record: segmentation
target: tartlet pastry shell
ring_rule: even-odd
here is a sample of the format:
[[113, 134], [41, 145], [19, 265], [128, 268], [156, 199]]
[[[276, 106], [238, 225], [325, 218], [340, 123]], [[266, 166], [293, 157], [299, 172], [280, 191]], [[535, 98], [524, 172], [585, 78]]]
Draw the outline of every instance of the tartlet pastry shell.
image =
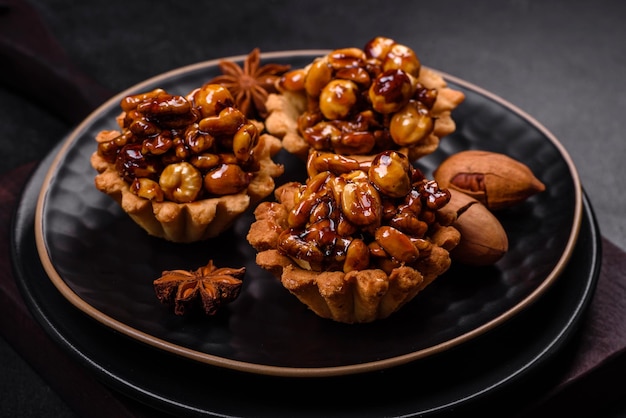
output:
[[132, 193], [128, 184], [116, 171], [114, 164], [109, 163], [94, 151], [91, 157], [91, 165], [98, 173], [95, 178], [95, 185], [97, 189], [113, 198], [130, 217], [141, 227], [151, 235], [174, 242], [186, 243], [199, 241], [215, 237], [231, 227], [234, 221], [250, 207], [272, 193], [275, 187], [274, 179], [283, 173], [284, 167], [273, 162], [271, 158], [281, 147], [279, 140], [271, 135], [263, 134], [259, 139], [262, 143], [262, 151], [259, 156], [260, 169], [254, 176], [246, 190], [237, 194], [220, 196], [187, 203], [178, 203], [167, 201], [159, 202], [142, 198]]
[[416, 295], [450, 267], [451, 262], [449, 251], [460, 242], [460, 234], [454, 227], [442, 226], [431, 237], [433, 244], [430, 256], [421, 261], [418, 268], [404, 266], [393, 269], [388, 275], [384, 270], [374, 268], [346, 273], [339, 271], [318, 272], [302, 268], [289, 257], [280, 253], [277, 249], [279, 235], [287, 226], [286, 219], [293, 200], [293, 191], [298, 183], [287, 183], [274, 191], [278, 202], [261, 202], [254, 211], [256, 220], [250, 227], [247, 237], [248, 242], [257, 250], [256, 263], [279, 279], [283, 286], [316, 314], [321, 317], [344, 323], [368, 323], [388, 317], [414, 298]]
[[[427, 88], [432, 89], [437, 89], [438, 94], [430, 114], [435, 118], [434, 130], [425, 138], [414, 146], [402, 148], [398, 150], [408, 156], [411, 161], [432, 153], [439, 147], [440, 139], [454, 132], [456, 125], [451, 115], [452, 111], [462, 103], [466, 96], [462, 92], [449, 88], [444, 78], [436, 71], [422, 66], [420, 71], [419, 82]], [[298, 130], [298, 117], [307, 109], [307, 99], [304, 92], [284, 91], [278, 94], [270, 94], [266, 102], [266, 107], [269, 113], [265, 121], [266, 128], [269, 133], [281, 139], [283, 148], [287, 151], [306, 161], [311, 146], [300, 134]]]

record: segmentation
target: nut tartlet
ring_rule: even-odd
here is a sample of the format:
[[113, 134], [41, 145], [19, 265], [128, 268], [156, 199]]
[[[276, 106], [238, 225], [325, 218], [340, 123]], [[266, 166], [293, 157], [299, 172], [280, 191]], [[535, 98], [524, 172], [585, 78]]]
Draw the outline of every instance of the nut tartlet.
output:
[[274, 179], [283, 173], [284, 168], [271, 159], [281, 148], [280, 140], [263, 132], [263, 123], [249, 119], [237, 109], [231, 93], [223, 86], [208, 83], [184, 96], [170, 94], [161, 89], [125, 97], [121, 102], [122, 113], [117, 119], [120, 130], [101, 131], [97, 136], [97, 150], [92, 154], [91, 164], [98, 172], [95, 178], [95, 186], [102, 192], [112, 197], [133, 220], [151, 235], [175, 242], [194, 242], [214, 237], [226, 230], [248, 208], [272, 193], [275, 187]]
[[387, 151], [376, 155], [372, 161], [361, 162], [351, 157], [312, 151], [307, 163], [309, 178], [306, 183], [292, 182], [278, 187], [275, 192], [276, 202], [261, 202], [254, 212], [256, 220], [251, 226], [246, 239], [257, 251], [256, 263], [282, 280], [281, 284], [319, 316], [343, 323], [366, 323], [385, 318], [398, 310], [449, 268], [451, 262], [449, 252], [460, 242], [459, 232], [451, 224], [455, 218], [440, 210], [449, 202], [450, 194], [413, 167], [406, 156], [396, 151]]
[[337, 49], [315, 60], [304, 68], [292, 70], [282, 76], [278, 85], [281, 93], [269, 95], [266, 105], [269, 115], [266, 120], [267, 131], [283, 140], [283, 148], [305, 160], [310, 149], [348, 155], [373, 155], [389, 149], [403, 153], [412, 161], [436, 151], [442, 138], [457, 129], [450, 113], [466, 98], [462, 92], [449, 88], [443, 77], [437, 72], [423, 66], [413, 50], [388, 38], [376, 37], [367, 43], [363, 49], [349, 48]]

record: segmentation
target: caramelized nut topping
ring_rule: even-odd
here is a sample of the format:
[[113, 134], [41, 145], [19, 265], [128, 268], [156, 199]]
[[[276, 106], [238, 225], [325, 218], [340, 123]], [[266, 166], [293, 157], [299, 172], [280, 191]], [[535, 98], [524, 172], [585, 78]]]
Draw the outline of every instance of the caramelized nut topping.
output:
[[166, 200], [178, 203], [186, 203], [210, 197], [240, 193], [248, 187], [254, 175], [260, 168], [259, 128], [247, 118], [243, 112], [235, 107], [235, 100], [228, 89], [222, 85], [206, 84], [185, 96], [172, 95], [161, 89], [129, 96], [120, 101], [124, 113], [117, 119], [123, 131], [116, 134], [109, 132], [99, 137], [97, 153], [108, 162], [114, 164], [118, 173], [131, 185], [130, 191], [143, 198], [158, 201]]
[[308, 161], [309, 172], [313, 174], [305, 184], [300, 186], [295, 196], [295, 205], [287, 216], [288, 228], [282, 230], [278, 238], [278, 251], [294, 260], [299, 266], [308, 270], [323, 271], [337, 270], [346, 272], [371, 268], [380, 268], [388, 272], [393, 268], [403, 265], [416, 267], [422, 257], [429, 257], [429, 236], [441, 226], [440, 221], [453, 222], [443, 216], [437, 218], [436, 213], [447, 204], [451, 194], [446, 190], [439, 188], [434, 181], [425, 179], [421, 172], [409, 163], [407, 157], [396, 151], [389, 151], [376, 155], [369, 165], [362, 165], [355, 158], [312, 151]]
[[158, 178], [158, 174], [161, 170], [162, 165], [159, 160], [149, 155], [145, 155], [141, 153], [142, 148], [142, 144], [127, 144], [119, 150], [115, 161], [117, 171], [127, 182], [131, 182], [136, 178], [147, 178], [154, 179]]
[[438, 141], [438, 137], [427, 139], [435, 132], [439, 135], [444, 131], [435, 131], [435, 123], [440, 111], [432, 111], [438, 96], [438, 89], [424, 87], [420, 80], [421, 63], [413, 50], [388, 38], [378, 37], [367, 43], [364, 49], [346, 48], [338, 49], [316, 59], [307, 68], [290, 71], [282, 76], [278, 85], [284, 91], [302, 92], [306, 97], [308, 107], [298, 120], [298, 133], [312, 149], [347, 155], [361, 155], [376, 154], [388, 149], [401, 150], [408, 147], [418, 148], [424, 141], [429, 141], [429, 145], [416, 151], [414, 155], [421, 156], [431, 152], [437, 147], [430, 144]]
[[241, 289], [243, 276], [245, 275], [245, 267], [237, 269], [229, 268], [217, 268], [211, 259], [207, 265], [194, 271], [178, 270], [164, 271], [159, 279], [155, 280], [153, 284], [157, 298], [161, 303], [173, 306], [176, 315], [183, 315], [201, 308], [206, 315], [215, 315], [220, 307], [235, 300], [239, 295]]

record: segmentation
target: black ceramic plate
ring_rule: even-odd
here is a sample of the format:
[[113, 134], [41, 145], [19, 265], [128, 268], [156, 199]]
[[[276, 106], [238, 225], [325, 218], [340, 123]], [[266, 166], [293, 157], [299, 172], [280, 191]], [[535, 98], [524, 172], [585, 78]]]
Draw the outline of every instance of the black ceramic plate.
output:
[[[121, 334], [77, 310], [53, 285], [38, 259], [34, 229], [35, 204], [46, 173], [54, 156], [50, 154], [28, 183], [15, 216], [12, 244], [16, 281], [34, 316], [58, 344], [101, 381], [124, 394], [178, 417], [230, 417], [234, 416], [281, 417], [379, 417], [383, 416], [424, 417], [465, 416], [478, 410], [489, 411], [491, 416], [507, 416], [538, 398], [560, 374], [557, 359], [563, 355], [592, 299], [601, 266], [600, 236], [591, 206], [585, 196], [581, 229], [571, 259], [556, 282], [532, 305], [498, 327], [450, 350], [398, 367], [355, 375], [321, 377], [313, 379], [290, 378], [243, 373], [224, 368], [211, 366], [157, 349]], [[346, 396], [355, 393], [360, 396]]]
[[[504, 153], [525, 163], [547, 185], [547, 190], [499, 216], [509, 236], [510, 250], [500, 262], [489, 268], [474, 269], [457, 265], [416, 297], [413, 302], [387, 320], [365, 325], [345, 325], [318, 318], [281, 287], [280, 283], [254, 264], [255, 254], [245, 237], [253, 215], [243, 216], [229, 232], [213, 240], [190, 245], [174, 244], [150, 237], [134, 224], [110, 198], [95, 189], [89, 158], [95, 147], [95, 134], [104, 129], [114, 129], [121, 97], [159, 87], [184, 95], [218, 73], [215, 61], [178, 69], [139, 84], [105, 103], [72, 133], [55, 158], [43, 182], [35, 219], [35, 230], [41, 263], [56, 288], [76, 307], [112, 329], [157, 348], [204, 363], [240, 371], [279, 376], [319, 376], [342, 375], [382, 369], [421, 359], [467, 342], [495, 326], [506, 322], [538, 299], [560, 276], [572, 252], [579, 232], [582, 210], [582, 193], [575, 167], [560, 143], [535, 120], [504, 101], [461, 80], [448, 77], [451, 86], [466, 93], [466, 101], [454, 112], [458, 132], [444, 139], [438, 152], [418, 162], [428, 175], [446, 156], [464, 149], [482, 149]], [[178, 318], [155, 298], [152, 282], [165, 269], [195, 269], [210, 259], [214, 259], [218, 266], [245, 266], [248, 270], [240, 297], [212, 318]], [[295, 67], [304, 66], [322, 51], [297, 51], [264, 55], [266, 61], [289, 63]], [[304, 180], [302, 166], [296, 158], [283, 152], [279, 157], [287, 169], [281, 181]]]

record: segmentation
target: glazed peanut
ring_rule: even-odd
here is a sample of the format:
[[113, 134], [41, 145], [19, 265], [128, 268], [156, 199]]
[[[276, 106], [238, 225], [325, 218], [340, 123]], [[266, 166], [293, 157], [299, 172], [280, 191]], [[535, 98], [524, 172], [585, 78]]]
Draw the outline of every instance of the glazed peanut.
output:
[[375, 240], [389, 256], [401, 263], [411, 263], [417, 260], [419, 253], [418, 249], [412, 242], [409, 236], [398, 230], [390, 226], [382, 226], [375, 231]]
[[414, 89], [412, 81], [406, 72], [399, 69], [391, 69], [382, 73], [376, 77], [368, 91], [370, 101], [374, 110], [383, 114], [390, 114], [398, 111], [405, 106], [414, 94]]
[[326, 59], [318, 59], [312, 63], [304, 79], [304, 87], [308, 95], [315, 97], [319, 97], [324, 86], [332, 80], [332, 69], [328, 64]]
[[191, 202], [195, 200], [202, 189], [202, 177], [199, 171], [192, 164], [185, 162], [167, 165], [161, 174], [159, 184], [165, 196], [171, 201], [180, 203]]
[[390, 134], [396, 144], [408, 147], [418, 144], [432, 132], [434, 127], [434, 120], [429, 114], [428, 109], [421, 103], [417, 101], [409, 101], [406, 105], [397, 111], [392, 117], [389, 128]]
[[382, 60], [386, 57], [389, 52], [391, 48], [395, 43], [395, 41], [389, 38], [379, 36], [374, 38], [367, 43], [364, 48], [364, 51], [368, 57], [375, 59]]
[[367, 57], [363, 51], [357, 48], [342, 48], [333, 51], [327, 55], [327, 64], [335, 70], [339, 70], [349, 68], [361, 67], [367, 59]]
[[204, 188], [210, 193], [216, 195], [225, 195], [238, 193], [246, 188], [250, 181], [250, 175], [243, 171], [241, 167], [235, 164], [221, 164], [220, 166], [208, 172], [204, 179]]
[[396, 69], [401, 70], [413, 77], [417, 78], [419, 75], [421, 64], [417, 56], [413, 50], [404, 45], [395, 43], [386, 51], [388, 52], [384, 55], [383, 66], [384, 71], [394, 70]]
[[333, 153], [325, 152], [311, 152], [307, 161], [307, 172], [309, 177], [313, 177], [322, 171], [329, 171], [335, 173], [347, 173], [361, 168], [361, 164], [355, 159]]
[[234, 106], [234, 99], [228, 89], [220, 85], [214, 84], [207, 84], [193, 93], [192, 98], [199, 109], [203, 118], [209, 117], [217, 115], [225, 108]]
[[308, 72], [304, 69], [297, 69], [288, 72], [284, 74], [281, 78], [280, 82], [282, 86], [288, 90], [296, 91], [297, 90], [304, 90], [305, 86], [305, 78]]
[[349, 80], [343, 80], [339, 79], [331, 81], [325, 85], [320, 94], [320, 103], [319, 101], [320, 110], [326, 119], [343, 119], [347, 117], [356, 103], [358, 98], [358, 88], [355, 83]]
[[367, 246], [363, 240], [358, 238], [356, 238], [350, 242], [346, 252], [346, 258], [343, 267], [343, 271], [346, 273], [356, 270], [364, 270], [368, 268], [370, 261], [370, 252]]
[[160, 185], [156, 181], [146, 178], [136, 178], [131, 185], [131, 189], [136, 195], [149, 200], [154, 200], [160, 202], [164, 200], [164, 194], [162, 189]]
[[233, 107], [225, 107], [216, 115], [205, 117], [198, 123], [199, 129], [214, 136], [227, 135], [233, 135], [243, 124], [247, 123], [247, 118], [237, 109]]
[[135, 109], [138, 104], [145, 101], [160, 96], [158, 95], [166, 94], [165, 90], [161, 89], [156, 89], [149, 92], [142, 93], [128, 96], [121, 100], [120, 105], [124, 112], [128, 112]]

